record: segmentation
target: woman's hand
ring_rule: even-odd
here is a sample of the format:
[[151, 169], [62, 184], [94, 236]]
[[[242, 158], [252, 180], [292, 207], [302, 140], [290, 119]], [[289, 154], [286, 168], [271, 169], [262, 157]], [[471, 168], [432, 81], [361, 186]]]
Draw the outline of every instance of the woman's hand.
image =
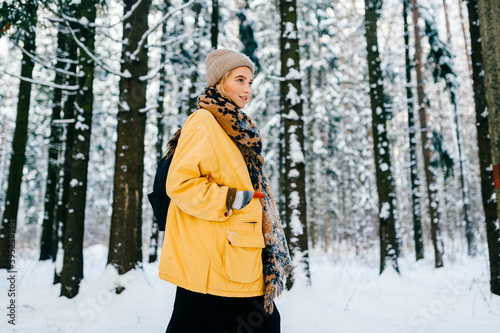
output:
[[249, 202], [250, 202], [252, 198], [265, 198], [266, 196], [265, 194], [257, 191], [237, 191], [232, 207], [233, 209], [240, 210], [247, 206]]

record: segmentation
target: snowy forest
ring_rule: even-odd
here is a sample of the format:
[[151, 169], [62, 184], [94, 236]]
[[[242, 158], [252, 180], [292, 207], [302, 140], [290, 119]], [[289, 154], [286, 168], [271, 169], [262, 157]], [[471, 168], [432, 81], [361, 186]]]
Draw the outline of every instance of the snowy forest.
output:
[[287, 291], [275, 302], [281, 311], [283, 332], [495, 332], [500, 326], [500, 165], [500, 4], [498, 0], [107, 0], [2, 0], [0, 7], [0, 250], [2, 332], [101, 332], [164, 331], [172, 308], [175, 287], [158, 280], [158, 260], [163, 238], [146, 195], [152, 191], [157, 162], [166, 154], [167, 142], [197, 108], [197, 98], [206, 86], [204, 59], [211, 50], [228, 47], [246, 54], [256, 65], [251, 102], [244, 110], [260, 128], [264, 141], [264, 157], [292, 257], [295, 274], [287, 282]]

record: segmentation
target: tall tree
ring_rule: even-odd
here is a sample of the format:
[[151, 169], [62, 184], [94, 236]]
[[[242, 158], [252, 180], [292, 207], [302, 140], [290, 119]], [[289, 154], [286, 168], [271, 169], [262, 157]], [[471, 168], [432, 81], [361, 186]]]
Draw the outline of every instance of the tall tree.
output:
[[[490, 289], [495, 294], [500, 295], [500, 231], [498, 227], [498, 216], [500, 216], [500, 84], [500, 2], [493, 0], [468, 0], [468, 6], [472, 45], [472, 58], [476, 107], [477, 116], [479, 148], [480, 157], [483, 204], [485, 208], [486, 218], [487, 237], [489, 249], [490, 263]], [[493, 177], [493, 185], [497, 200], [492, 200], [492, 181]], [[491, 163], [486, 150], [489, 144], [491, 151]], [[487, 117], [484, 111], [479, 114], [478, 103], [480, 108], [487, 109]], [[484, 70], [484, 86], [482, 76], [481, 63]], [[493, 210], [492, 204], [496, 204], [496, 216]], [[492, 164], [493, 166], [493, 175], [489, 172]], [[490, 141], [488, 139], [488, 133], [485, 128], [488, 128]]]
[[388, 262], [392, 265], [395, 270], [399, 272], [397, 259], [399, 255], [399, 247], [396, 228], [397, 218], [397, 209], [394, 180], [392, 174], [391, 150], [387, 132], [387, 125], [388, 115], [384, 102], [384, 90], [382, 72], [380, 64], [380, 55], [378, 47], [378, 22], [383, 0], [365, 0], [365, 32], [367, 44], [367, 54], [370, 88], [370, 98], [372, 113], [372, 126], [377, 184], [379, 200], [380, 245], [380, 273], [383, 272]]
[[403, 0], [404, 37], [405, 43], [405, 57], [406, 79], [407, 85], [406, 89], [407, 95], [408, 121], [409, 148], [410, 158], [410, 173], [411, 185], [412, 207], [412, 211], [414, 230], [414, 237], [416, 260], [423, 259], [424, 257], [424, 248], [422, 234], [421, 209], [419, 187], [417, 155], [416, 148], [416, 132], [414, 108], [411, 78], [412, 62], [410, 56], [409, 33], [409, 29], [408, 18], [411, 0]]
[[309, 253], [308, 248], [306, 193], [306, 176], [304, 152], [304, 132], [303, 105], [301, 83], [299, 41], [297, 27], [297, 19], [296, 0], [280, 0], [281, 30], [280, 44], [281, 72], [282, 79], [280, 88], [282, 109], [282, 119], [284, 131], [285, 183], [285, 232], [288, 239], [294, 267], [294, 278], [287, 280], [287, 288], [291, 288], [295, 281], [302, 279], [301, 284], [310, 285]]
[[425, 23], [425, 33], [429, 39], [430, 49], [428, 58], [434, 66], [433, 76], [435, 80], [442, 79], [445, 81], [447, 90], [449, 91], [451, 103], [454, 109], [454, 116], [459, 159], [460, 173], [460, 181], [462, 186], [463, 214], [463, 220], [465, 223], [465, 231], [468, 247], [468, 254], [472, 256], [476, 253], [474, 230], [471, 219], [470, 208], [470, 199], [467, 167], [465, 161], [465, 153], [461, 115], [459, 114], [458, 95], [458, 89], [459, 85], [454, 68], [453, 57], [451, 50], [451, 45], [443, 43], [439, 38], [437, 29], [433, 17], [425, 8], [421, 8], [421, 13]]
[[218, 45], [219, 24], [219, 1], [217, 0], [212, 0], [212, 11], [211, 32], [211, 41], [212, 49], [217, 49]]
[[73, 138], [73, 149], [70, 162], [71, 170], [70, 190], [68, 194], [67, 211], [67, 219], [64, 231], [64, 248], [63, 267], [61, 273], [61, 296], [72, 298], [78, 294], [80, 282], [83, 278], [83, 243], [86, 201], [91, 132], [94, 95], [93, 91], [94, 71], [94, 61], [89, 53], [94, 50], [95, 38], [95, 29], [94, 24], [96, 17], [96, 7], [100, 0], [80, 2], [76, 14], [80, 18], [76, 34], [68, 22], [67, 27], [72, 33], [74, 40], [79, 42], [78, 66], [82, 74], [78, 80], [79, 90], [75, 98], [75, 130]]
[[431, 142], [432, 134], [428, 123], [427, 106], [425, 94], [425, 90], [422, 54], [419, 23], [419, 13], [417, 0], [412, 0], [413, 10], [414, 37], [415, 43], [415, 65], [417, 85], [417, 95], [421, 136], [421, 145], [422, 149], [427, 190], [431, 228], [431, 236], [434, 248], [435, 260], [435, 268], [443, 267], [443, 256], [444, 250], [441, 232], [441, 219], [439, 209], [439, 204], [438, 187], [436, 179], [436, 172], [431, 163], [432, 156], [434, 152], [433, 147]]
[[[62, 129], [60, 121], [62, 114], [62, 89], [55, 86], [52, 100], [52, 104], [51, 131], [49, 141], [48, 163], [44, 207], [44, 213], [42, 225], [42, 229], [40, 251], [40, 260], [47, 260], [53, 257], [54, 236], [53, 238], [57, 196], [58, 175], [59, 167], [58, 163], [61, 150], [61, 135]], [[65, 53], [66, 39], [65, 26], [59, 22], [57, 37], [57, 46], [56, 55], [57, 59], [56, 68], [61, 70], [66, 66], [63, 60], [67, 57]], [[57, 71], [54, 80], [54, 84], [58, 86], [62, 86], [64, 79], [64, 75], [62, 71]]]
[[108, 258], [108, 264], [113, 265], [121, 275], [142, 265], [142, 208], [144, 161], [144, 139], [146, 123], [146, 93], [147, 81], [141, 78], [147, 74], [148, 68], [148, 57], [144, 42], [145, 34], [148, 29], [148, 18], [150, 1], [142, 0], [138, 5], [136, 0], [124, 0], [123, 40], [128, 42], [123, 43], [121, 61], [121, 72], [130, 73], [130, 77], [121, 77], [119, 87], [118, 126], [115, 159], [113, 201], [110, 238]]
[[26, 147], [28, 136], [28, 122], [31, 98], [32, 76], [34, 64], [30, 55], [34, 54], [36, 47], [36, 29], [38, 2], [37, 0], [27, 0], [22, 3], [18, 2], [5, 2], [0, 5], [0, 34], [7, 32], [12, 25], [15, 25], [16, 32], [15, 43], [21, 42], [23, 51], [21, 70], [21, 80], [19, 86], [17, 109], [16, 124], [12, 144], [12, 151], [9, 169], [8, 179], [8, 183], [2, 220], [0, 224], [0, 268], [5, 268], [10, 269], [12, 265], [9, 254], [11, 244], [9, 236], [15, 234], [17, 226], [17, 220], [22, 178], [22, 173], [24, 168]]
[[[69, 196], [71, 177], [71, 164], [73, 153], [75, 126], [75, 105], [76, 93], [64, 91], [65, 98], [63, 110], [64, 118], [60, 122], [64, 124], [65, 128], [63, 139], [64, 141], [64, 151], [63, 162], [59, 169], [58, 200], [55, 215], [55, 219], [52, 244], [52, 256], [54, 262], [61, 251], [62, 255], [63, 248], [64, 232], [67, 219], [67, 205]], [[78, 47], [74, 40], [68, 36], [66, 40], [67, 44], [66, 49], [69, 72], [76, 73], [78, 65]], [[62, 267], [55, 266], [54, 283], [59, 283]], [[76, 76], [68, 75], [66, 78], [66, 84], [72, 86], [77, 84]], [[76, 5], [71, 5], [69, 13], [74, 15]]]
[[193, 43], [190, 51], [191, 55], [190, 59], [191, 61], [191, 65], [189, 69], [190, 73], [190, 85], [189, 89], [188, 110], [189, 115], [194, 112], [197, 108], [197, 98], [199, 95], [196, 84], [198, 80], [199, 74], [198, 66], [199, 62], [200, 54], [201, 33], [200, 24], [200, 15], [202, 8], [202, 4], [197, 2], [193, 4], [194, 18], [193, 31], [197, 31], [200, 33], [193, 35]]
[[[167, 47], [164, 43], [167, 42], [168, 37], [167, 28], [167, 21], [162, 23], [162, 45], [160, 51], [160, 61], [161, 67], [159, 71], [159, 89], [158, 93], [156, 114], [157, 128], [157, 141], [155, 146], [156, 150], [156, 157], [157, 163], [164, 156], [165, 152], [163, 151], [164, 143], [165, 126], [164, 125], [164, 100], [167, 81], [166, 69]], [[152, 234], [150, 240], [149, 263], [155, 262], [157, 259], [159, 228], [158, 222], [153, 215], [152, 230]], [[163, 7], [163, 14], [166, 15], [169, 7], [169, 0], [164, 0]]]
[[462, 4], [464, 0], [457, 0], [459, 12], [460, 21], [462, 32], [462, 33], [464, 40], [464, 46], [469, 72], [471, 78], [473, 81], [473, 70], [472, 66], [471, 53], [473, 51], [469, 51], [469, 49], [468, 38], [467, 38], [465, 22], [462, 8]]

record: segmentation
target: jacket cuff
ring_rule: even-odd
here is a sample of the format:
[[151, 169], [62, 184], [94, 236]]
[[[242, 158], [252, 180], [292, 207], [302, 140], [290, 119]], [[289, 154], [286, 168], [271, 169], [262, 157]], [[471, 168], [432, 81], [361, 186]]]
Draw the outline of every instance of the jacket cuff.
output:
[[231, 215], [232, 211], [232, 206], [235, 200], [237, 189], [235, 188], [229, 187], [227, 194], [226, 201], [226, 210], [225, 214], [228, 218]]

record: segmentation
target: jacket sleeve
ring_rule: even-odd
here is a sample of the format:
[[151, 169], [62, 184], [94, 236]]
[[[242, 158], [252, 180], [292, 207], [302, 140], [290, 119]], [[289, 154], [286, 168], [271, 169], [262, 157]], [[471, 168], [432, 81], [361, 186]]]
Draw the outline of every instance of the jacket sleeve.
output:
[[198, 129], [190, 129], [182, 133], [175, 151], [168, 174], [166, 184], [166, 192], [171, 199], [183, 212], [200, 219], [215, 221], [225, 221], [231, 214], [231, 208], [236, 189], [221, 185], [216, 183], [213, 179], [218, 179], [218, 162], [211, 142], [206, 133]]

